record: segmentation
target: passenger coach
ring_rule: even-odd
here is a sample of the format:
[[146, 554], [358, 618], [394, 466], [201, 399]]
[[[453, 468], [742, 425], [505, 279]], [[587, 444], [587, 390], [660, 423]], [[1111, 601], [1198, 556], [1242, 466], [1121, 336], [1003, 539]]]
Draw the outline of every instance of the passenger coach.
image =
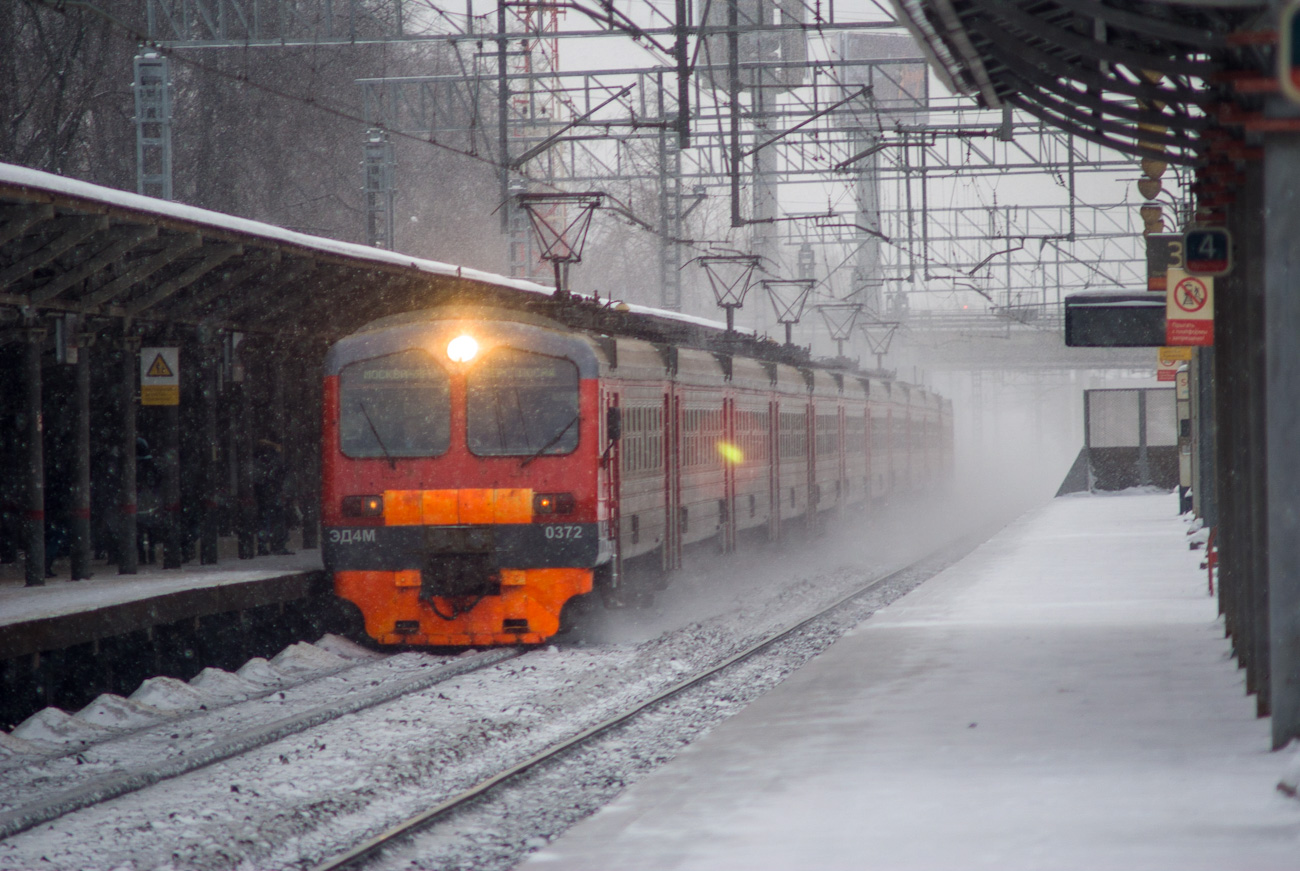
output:
[[538, 643], [557, 632], [565, 603], [595, 590], [612, 606], [647, 599], [694, 545], [732, 552], [747, 538], [777, 538], [790, 528], [807, 528], [845, 508], [935, 486], [947, 478], [951, 465], [951, 415], [949, 403], [918, 388], [843, 370], [810, 365], [798, 366], [722, 351], [579, 330], [516, 310], [444, 308], [383, 319], [340, 341], [326, 357], [323, 487], [324, 557], [339, 595], [360, 607], [369, 635], [383, 644], [460, 645]]

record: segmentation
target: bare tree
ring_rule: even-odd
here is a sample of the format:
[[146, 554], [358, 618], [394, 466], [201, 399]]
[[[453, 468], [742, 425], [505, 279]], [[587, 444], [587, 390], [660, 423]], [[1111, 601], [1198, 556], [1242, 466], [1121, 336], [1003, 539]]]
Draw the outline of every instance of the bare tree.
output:
[[57, 10], [32, 0], [11, 0], [0, 5], [0, 80], [6, 83], [0, 90], [0, 160], [108, 184], [122, 184], [133, 152], [124, 151], [130, 141], [130, 74], [131, 40], [103, 17], [80, 8]]
[[[365, 126], [357, 78], [451, 72], [455, 67], [444, 48], [406, 44], [169, 50], [173, 82], [174, 197], [187, 203], [349, 241], [365, 241], [365, 217], [361, 157]], [[85, 7], [56, 7], [34, 0], [0, 1], [0, 80], [10, 84], [0, 90], [0, 160], [125, 189], [135, 189], [135, 138], [131, 59], [136, 52], [143, 4], [129, 0], [97, 0], [98, 13]], [[504, 247], [496, 231], [495, 169], [490, 165], [424, 143], [399, 139], [397, 246], [413, 254], [496, 270], [504, 268]], [[325, 14], [326, 0], [300, 0], [300, 15]]]

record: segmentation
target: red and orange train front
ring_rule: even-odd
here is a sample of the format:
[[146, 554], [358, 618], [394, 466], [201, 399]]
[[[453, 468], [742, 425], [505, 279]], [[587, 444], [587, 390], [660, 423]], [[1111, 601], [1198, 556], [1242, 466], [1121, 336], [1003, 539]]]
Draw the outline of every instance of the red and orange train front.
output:
[[326, 360], [323, 453], [324, 558], [338, 595], [360, 607], [369, 635], [384, 644], [459, 645], [538, 643], [558, 631], [561, 610], [570, 597], [591, 592], [594, 568], [611, 557], [597, 485], [600, 465], [597, 358], [585, 339], [544, 324], [438, 314], [434, 311], [381, 320], [333, 346]]

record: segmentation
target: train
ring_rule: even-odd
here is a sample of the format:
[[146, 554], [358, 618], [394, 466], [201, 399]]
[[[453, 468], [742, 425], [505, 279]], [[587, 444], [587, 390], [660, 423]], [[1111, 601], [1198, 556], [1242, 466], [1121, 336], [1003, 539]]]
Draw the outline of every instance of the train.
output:
[[536, 311], [490, 305], [442, 307], [379, 319], [332, 345], [325, 359], [322, 448], [322, 555], [338, 596], [359, 608], [368, 636], [381, 645], [453, 647], [540, 644], [560, 631], [566, 605], [596, 600], [615, 607], [647, 602], [694, 549], [726, 554], [759, 542], [822, 528], [837, 515], [866, 512], [902, 495], [937, 489], [951, 476], [952, 404], [927, 389], [809, 357], [806, 351], [744, 336], [684, 316], [622, 311], [591, 304]]

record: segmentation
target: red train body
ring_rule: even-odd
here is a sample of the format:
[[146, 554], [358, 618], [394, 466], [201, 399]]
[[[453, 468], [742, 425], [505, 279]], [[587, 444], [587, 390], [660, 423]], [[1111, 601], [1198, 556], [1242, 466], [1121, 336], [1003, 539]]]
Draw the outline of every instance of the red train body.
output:
[[667, 577], [692, 545], [712, 543], [721, 551], [734, 550], [748, 533], [771, 538], [848, 508], [935, 486], [948, 477], [953, 459], [950, 403], [919, 388], [842, 370], [780, 363], [621, 336], [599, 335], [509, 310], [481, 309], [471, 313], [433, 310], [381, 320], [332, 347], [326, 363], [323, 454], [324, 556], [339, 595], [360, 607], [369, 635], [384, 644], [467, 645], [538, 643], [557, 632], [564, 604], [597, 588], [612, 602], [629, 597], [629, 566], [647, 566]]

